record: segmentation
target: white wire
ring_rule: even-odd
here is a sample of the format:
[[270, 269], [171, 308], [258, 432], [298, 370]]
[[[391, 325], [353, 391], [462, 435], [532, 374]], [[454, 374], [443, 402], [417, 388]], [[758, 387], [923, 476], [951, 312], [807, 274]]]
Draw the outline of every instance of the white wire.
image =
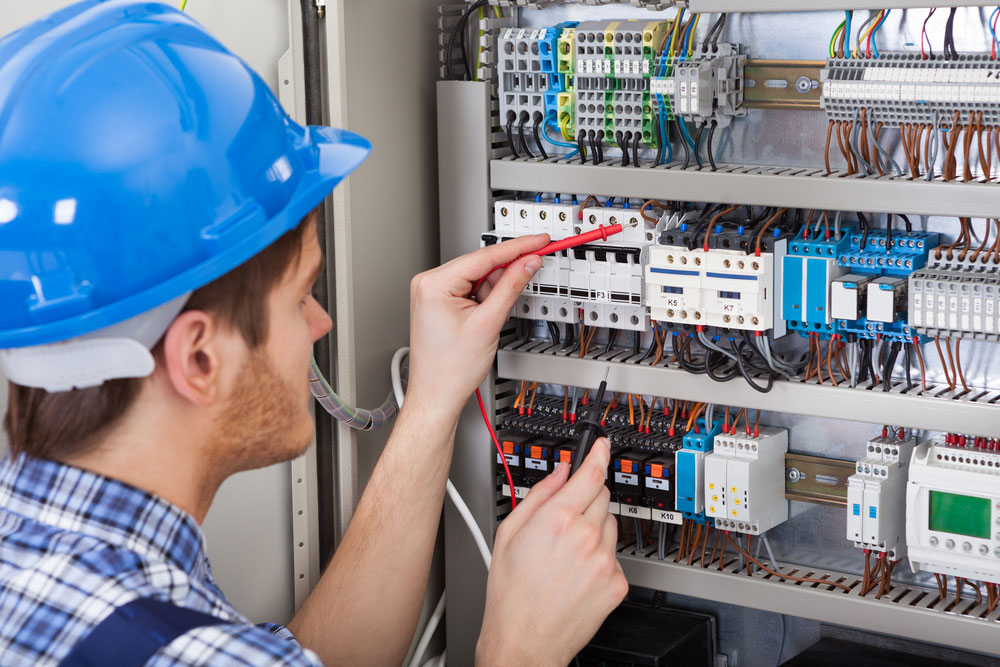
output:
[[409, 348], [405, 347], [397, 350], [394, 354], [391, 363], [391, 373], [392, 387], [398, 407], [402, 409], [405, 393], [402, 385], [401, 372], [401, 365], [403, 360], [409, 353]]
[[443, 591], [432, 615], [427, 624], [419, 642], [407, 667], [421, 667], [421, 661], [432, 638], [443, 616], [445, 609], [446, 591]]
[[[483, 560], [487, 570], [490, 569], [492, 557], [489, 547], [484, 536], [467, 505], [457, 489], [449, 479], [446, 484], [447, 495], [452, 501], [470, 531]], [[405, 396], [401, 376], [401, 367], [403, 359], [409, 354], [409, 348], [400, 348], [393, 356], [391, 363], [391, 374], [393, 390], [398, 406], [402, 408]]]
[[492, 558], [490, 550], [484, 537], [467, 505], [449, 478], [446, 485], [447, 495], [452, 501], [461, 516], [465, 522], [478, 548], [483, 560], [486, 569], [490, 570]]
[[432, 657], [425, 661], [422, 667], [445, 667], [446, 664], [447, 652], [445, 651], [440, 655]]

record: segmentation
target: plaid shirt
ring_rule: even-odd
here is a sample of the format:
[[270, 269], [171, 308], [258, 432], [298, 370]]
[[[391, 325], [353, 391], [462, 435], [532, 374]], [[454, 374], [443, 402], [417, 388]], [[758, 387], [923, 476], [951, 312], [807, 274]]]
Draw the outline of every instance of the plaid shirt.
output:
[[158, 667], [180, 665], [277, 665], [312, 666], [321, 664], [315, 654], [301, 647], [286, 628], [272, 624], [255, 626], [231, 606], [213, 579], [200, 527], [191, 516], [162, 499], [118, 481], [61, 464], [23, 457], [0, 460], [0, 665], [57, 665], [84, 636], [116, 608], [140, 597], [155, 598], [220, 617], [229, 623], [190, 631], [163, 648], [146, 664]]

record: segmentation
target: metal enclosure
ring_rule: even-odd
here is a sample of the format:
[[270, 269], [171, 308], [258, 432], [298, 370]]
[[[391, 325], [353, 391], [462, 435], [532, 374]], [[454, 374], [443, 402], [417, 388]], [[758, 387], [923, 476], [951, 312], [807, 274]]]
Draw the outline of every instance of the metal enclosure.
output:
[[[442, 260], [479, 248], [481, 233], [492, 229], [493, 196], [536, 191], [719, 202], [909, 213], [920, 215], [921, 225], [955, 239], [955, 215], [996, 216], [1000, 195], [996, 185], [918, 184], [890, 179], [828, 179], [821, 165], [826, 119], [821, 111], [753, 110], [720, 134], [716, 156], [721, 166], [717, 174], [683, 172], [670, 167], [630, 169], [511, 159], [502, 132], [496, 129], [496, 106], [488, 83], [439, 81], [438, 102]], [[920, 591], [934, 580], [925, 574], [893, 573], [899, 587], [892, 603], [829, 594], [806, 587], [735, 577], [655, 560], [626, 546], [619, 555], [631, 584], [668, 592], [668, 602], [719, 616], [720, 648], [734, 665], [774, 664], [779, 622], [786, 625], [784, 657], [788, 658], [818, 639], [823, 622], [1000, 655], [1000, 629], [993, 614], [988, 620], [961, 613], [945, 613], [929, 608]], [[613, 363], [608, 389], [774, 410], [764, 413], [760, 423], [790, 428], [789, 451], [853, 461], [861, 458], [866, 444], [887, 420], [915, 428], [918, 440], [932, 432], [965, 429], [978, 434], [995, 434], [1000, 423], [996, 377], [1000, 356], [996, 345], [969, 345], [969, 367], [977, 386], [990, 387], [986, 401], [936, 401], [892, 393], [876, 396], [814, 385], [789, 385], [768, 395], [758, 394], [739, 381], [721, 384], [677, 370]], [[790, 520], [768, 533], [779, 562], [808, 566], [818, 576], [827, 571], [850, 577], [858, 575], [864, 558], [845, 538], [844, 508], [791, 501]], [[463, 523], [446, 506], [447, 620], [449, 662], [471, 665], [483, 609], [486, 578]], [[746, 44], [753, 59], [824, 59], [824, 47], [844, 13], [816, 12], [804, 14], [731, 14], [724, 41]], [[595, 388], [608, 362], [543, 354], [544, 344], [525, 352], [512, 336], [502, 339], [496, 371], [482, 389], [490, 415], [512, 404], [516, 389], [497, 380], [533, 380], [550, 389], [565, 385]], [[482, 528], [495, 528], [498, 511], [495, 452], [474, 405], [460, 423], [451, 476]], [[653, 12], [620, 4], [554, 3], [547, 9], [519, 9], [519, 27], [554, 26], [565, 20], [666, 19], [675, 11]], [[886, 50], [913, 50], [925, 12], [893, 12], [882, 34]], [[968, 7], [957, 10], [963, 29], [955, 33], [959, 51], [989, 51], [989, 43], [976, 28], [989, 12]], [[796, 10], [801, 4], [773, 1], [759, 3], [763, 12]], [[733, 2], [700, 2], [706, 12], [733, 9]], [[445, 8], [443, 26], [454, 20]], [[834, 2], [834, 9], [859, 4]]]

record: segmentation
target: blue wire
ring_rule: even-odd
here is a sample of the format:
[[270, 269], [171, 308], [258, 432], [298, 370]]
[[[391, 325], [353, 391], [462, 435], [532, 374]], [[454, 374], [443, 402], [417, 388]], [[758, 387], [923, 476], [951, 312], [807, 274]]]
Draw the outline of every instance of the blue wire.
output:
[[875, 58], [880, 58], [879, 54], [876, 41], [877, 33], [885, 22], [891, 10], [887, 10], [877, 25], [876, 25], [871, 34], [872, 49]]
[[681, 62], [687, 59], [687, 43], [689, 35], [692, 29], [694, 24], [693, 18], [689, 23], [685, 32], [680, 41], [681, 51], [680, 58]]
[[846, 20], [845, 21], [845, 37], [844, 52], [846, 60], [851, 58], [850, 40], [851, 38], [851, 23], [852, 11], [845, 11]]
[[[661, 112], [659, 116], [660, 137], [662, 142], [664, 143], [667, 150], [666, 161], [668, 163], [672, 162], [672, 148], [665, 126], [665, 112]], [[663, 155], [661, 159], [659, 164], [663, 164]]]
[[551, 125], [546, 124], [541, 134], [544, 139], [550, 143], [556, 146], [575, 149], [573, 151], [563, 156], [563, 159], [568, 159], [578, 154], [579, 151], [576, 145], [567, 142], [555, 140], [550, 137], [547, 131]]

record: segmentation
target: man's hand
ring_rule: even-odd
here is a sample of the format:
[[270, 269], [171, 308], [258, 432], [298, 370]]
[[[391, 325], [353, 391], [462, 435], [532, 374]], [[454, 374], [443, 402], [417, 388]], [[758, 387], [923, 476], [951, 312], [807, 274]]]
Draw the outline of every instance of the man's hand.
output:
[[617, 523], [608, 512], [610, 495], [604, 483], [610, 457], [609, 441], [599, 438], [577, 473], [569, 480], [569, 464], [560, 464], [556, 471], [534, 487], [498, 529], [494, 543], [493, 562], [488, 581], [485, 616], [477, 648], [477, 667], [525, 664], [565, 667], [592, 637], [610, 612], [618, 606], [628, 591], [627, 581], [616, 559]]
[[[470, 395], [482, 382], [489, 371], [495, 355], [500, 331], [518, 297], [543, 263], [538, 256], [520, 257], [545, 246], [549, 241], [548, 235], [534, 235], [491, 246], [458, 258], [436, 269], [417, 275], [411, 284], [410, 368], [406, 404], [433, 405], [448, 409], [451, 417], [456, 418]], [[505, 270], [493, 273], [479, 291], [478, 301], [468, 298], [474, 283], [498, 266], [513, 261]]]

